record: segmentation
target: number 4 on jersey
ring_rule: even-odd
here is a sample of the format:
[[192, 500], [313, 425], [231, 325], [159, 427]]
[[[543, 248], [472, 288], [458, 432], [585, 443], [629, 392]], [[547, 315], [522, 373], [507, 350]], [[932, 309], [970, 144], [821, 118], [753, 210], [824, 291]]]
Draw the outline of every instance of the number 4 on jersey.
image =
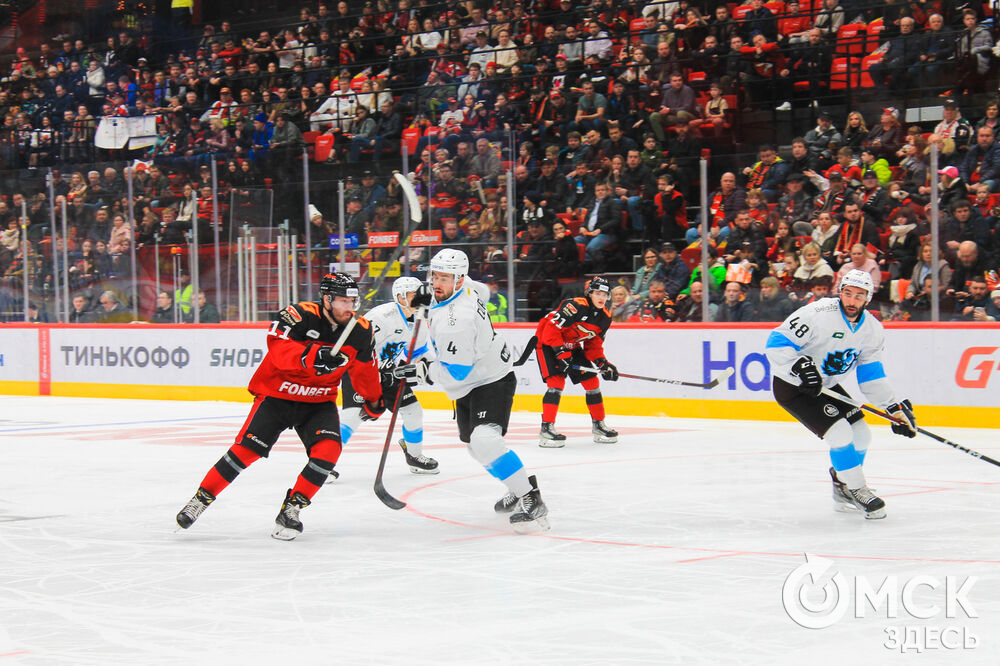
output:
[[450, 341], [446, 349], [446, 351], [450, 352], [452, 354], [456, 354], [458, 350], [459, 349], [455, 346], [454, 341]]

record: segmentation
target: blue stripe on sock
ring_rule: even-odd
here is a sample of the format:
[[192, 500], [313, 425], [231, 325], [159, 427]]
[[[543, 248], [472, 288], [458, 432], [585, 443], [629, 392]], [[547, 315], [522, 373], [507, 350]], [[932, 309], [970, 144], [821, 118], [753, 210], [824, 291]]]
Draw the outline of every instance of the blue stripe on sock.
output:
[[341, 444], [346, 445], [354, 432], [352, 428], [342, 423], [340, 427], [341, 435]]
[[508, 478], [515, 473], [524, 467], [517, 454], [512, 451], [509, 451], [485, 466], [487, 472], [502, 481]]
[[867, 451], [867, 449], [861, 451], [857, 451], [857, 454], [859, 458], [859, 464], [863, 465]]
[[833, 466], [836, 471], [841, 471], [853, 468], [858, 466], [863, 462], [863, 458], [856, 450], [852, 443], [842, 447], [830, 449], [830, 458]]
[[423, 429], [419, 428], [414, 430], [409, 430], [403, 425], [402, 430], [405, 443], [418, 443], [422, 442]]

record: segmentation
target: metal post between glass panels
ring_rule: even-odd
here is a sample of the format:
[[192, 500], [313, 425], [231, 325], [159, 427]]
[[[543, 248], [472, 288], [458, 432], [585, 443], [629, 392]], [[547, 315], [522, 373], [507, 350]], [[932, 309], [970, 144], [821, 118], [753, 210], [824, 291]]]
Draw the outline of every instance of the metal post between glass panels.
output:
[[[935, 321], [940, 321], [940, 277], [938, 265], [939, 259], [939, 207], [939, 179], [938, 175], [939, 161], [939, 145], [935, 142], [931, 147], [930, 171], [931, 191], [931, 274], [932, 280], [931, 319]], [[919, 293], [919, 285], [915, 289], [915, 293]]]
[[709, 222], [707, 201], [708, 197], [707, 188], [708, 184], [707, 173], [708, 161], [704, 158], [700, 158], [700, 186], [701, 244], [701, 271], [702, 293], [702, 321], [707, 323], [710, 319], [709, 307], [710, 299], [710, 276], [708, 262]]

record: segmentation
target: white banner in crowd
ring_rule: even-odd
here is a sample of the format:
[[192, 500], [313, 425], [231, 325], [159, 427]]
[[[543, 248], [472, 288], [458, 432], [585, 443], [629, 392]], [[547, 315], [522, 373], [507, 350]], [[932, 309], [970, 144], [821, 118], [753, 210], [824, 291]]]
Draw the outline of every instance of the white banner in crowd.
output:
[[[14, 327], [0, 333], [0, 391], [10, 393], [222, 400], [249, 400], [245, 385], [266, 353], [266, 329], [262, 327], [193, 328], [142, 326], [95, 327]], [[729, 367], [736, 372], [715, 389], [698, 389], [623, 378], [616, 383], [602, 382], [602, 389], [620, 413], [681, 415], [691, 413], [749, 418], [775, 418], [781, 415], [761, 403], [772, 405], [770, 368], [763, 349], [771, 326], [731, 327], [656, 327], [613, 326], [606, 342], [606, 355], [624, 373], [705, 383]], [[901, 397], [908, 397], [917, 405], [942, 407], [931, 422], [1000, 428], [1000, 325], [978, 326], [895, 327], [888, 329], [884, 362], [887, 374]], [[533, 358], [517, 370], [519, 409], [534, 408], [527, 398], [544, 394], [545, 388]], [[509, 342], [516, 359], [533, 334], [533, 326], [497, 325]], [[566, 397], [582, 395], [582, 390], [567, 387]], [[431, 406], [444, 405], [443, 393], [430, 401]], [[857, 385], [852, 381], [844, 385], [857, 396]]]

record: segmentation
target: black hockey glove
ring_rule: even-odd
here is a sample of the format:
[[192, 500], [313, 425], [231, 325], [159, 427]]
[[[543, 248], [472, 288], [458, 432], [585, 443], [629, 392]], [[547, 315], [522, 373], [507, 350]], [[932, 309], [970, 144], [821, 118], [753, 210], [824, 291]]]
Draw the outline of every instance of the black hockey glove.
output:
[[425, 359], [420, 359], [414, 363], [398, 365], [392, 369], [392, 375], [394, 379], [401, 380], [405, 380], [410, 384], [433, 384], [429, 377], [429, 369], [430, 363]]
[[916, 422], [911, 403], [907, 398], [899, 402], [888, 406], [887, 411], [889, 414], [900, 421], [900, 423], [893, 423], [891, 427], [893, 433], [911, 438], [916, 437]]
[[303, 367], [308, 367], [308, 357], [313, 348], [318, 346], [312, 366], [317, 376], [329, 374], [341, 367], [346, 366], [350, 360], [348, 356], [339, 350], [335, 355], [333, 352], [333, 348], [329, 346], [309, 345], [304, 349], [301, 359]]
[[555, 358], [555, 366], [553, 369], [555, 375], [566, 375], [570, 368], [570, 362], [572, 358], [572, 352], [569, 350], [563, 349], [558, 351]]
[[604, 358], [600, 358], [595, 361], [597, 366], [601, 371], [601, 376], [604, 380], [613, 382], [619, 380], [619, 373], [616, 367]]
[[367, 401], [363, 403], [360, 416], [361, 416], [362, 421], [372, 421], [376, 420], [386, 411], [386, 407], [382, 398], [380, 397], [377, 401], [373, 402]]
[[415, 292], [414, 296], [411, 303], [411, 308], [424, 307], [428, 307], [431, 305], [433, 297], [433, 291], [429, 284], [422, 284]]
[[791, 373], [799, 378], [801, 382], [799, 389], [803, 392], [815, 396], [819, 396], [823, 387], [821, 375], [809, 356], [803, 356], [796, 361], [791, 368]]

